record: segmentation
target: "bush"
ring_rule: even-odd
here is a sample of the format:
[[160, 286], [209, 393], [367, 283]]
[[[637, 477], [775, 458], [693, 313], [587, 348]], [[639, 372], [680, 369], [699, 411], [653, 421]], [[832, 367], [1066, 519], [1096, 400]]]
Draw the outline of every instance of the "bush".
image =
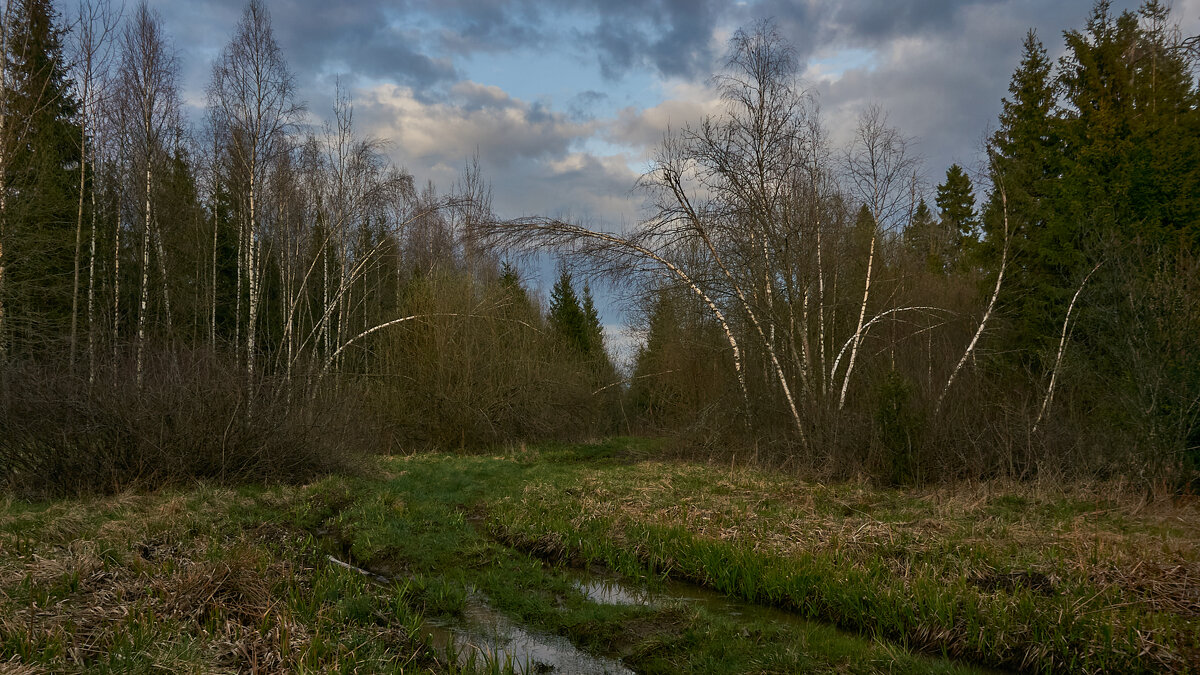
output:
[[346, 391], [311, 397], [267, 376], [250, 383], [235, 364], [208, 352], [160, 352], [146, 359], [142, 388], [137, 388], [132, 363], [105, 372], [90, 385], [84, 377], [47, 366], [12, 367], [0, 373], [0, 487], [31, 497], [149, 488], [201, 479], [225, 483], [300, 481], [333, 471], [352, 469], [357, 458], [390, 440], [357, 412], [363, 408]]

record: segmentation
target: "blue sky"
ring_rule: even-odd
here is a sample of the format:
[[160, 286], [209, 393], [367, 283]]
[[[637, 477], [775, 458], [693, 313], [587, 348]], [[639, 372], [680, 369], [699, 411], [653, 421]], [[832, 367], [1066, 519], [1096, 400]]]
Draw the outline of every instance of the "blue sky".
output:
[[[879, 103], [923, 159], [930, 191], [953, 161], [978, 171], [983, 138], [994, 124], [1027, 28], [1035, 28], [1053, 58], [1062, 52], [1062, 31], [1083, 27], [1092, 0], [760, 0], [741, 2], [702, 0], [404, 0], [385, 2], [313, 0], [267, 0], [277, 35], [314, 123], [328, 116], [337, 79], [352, 97], [361, 131], [390, 139], [389, 154], [416, 177], [447, 189], [469, 156], [475, 152], [495, 191], [495, 206], [501, 217], [534, 214], [575, 217], [614, 230], [645, 215], [633, 184], [669, 125], [676, 128], [718, 109], [708, 78], [721, 67], [726, 41], [737, 28], [769, 16], [796, 46], [802, 80], [818, 100], [824, 122], [834, 142], [849, 137], [860, 109]], [[151, 0], [179, 52], [183, 94], [197, 121], [213, 59], [231, 35], [245, 0]], [[1174, 16], [1187, 36], [1200, 32], [1200, 0], [1175, 0]], [[620, 307], [604, 301], [605, 321], [616, 326]], [[1114, 11], [1136, 8], [1138, 2], [1116, 1]], [[548, 288], [554, 279], [544, 270], [537, 282]]]

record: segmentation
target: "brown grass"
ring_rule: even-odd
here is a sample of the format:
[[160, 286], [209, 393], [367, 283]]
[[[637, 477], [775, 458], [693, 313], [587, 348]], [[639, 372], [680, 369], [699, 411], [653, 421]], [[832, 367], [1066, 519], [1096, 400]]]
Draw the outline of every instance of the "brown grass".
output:
[[[1200, 503], [1195, 500], [1162, 500], [1147, 504], [1143, 495], [1118, 483], [1028, 484], [1016, 482], [964, 483], [885, 491], [864, 482], [829, 486], [797, 480], [784, 474], [742, 468], [724, 469], [702, 465], [651, 462], [624, 468], [619, 483], [603, 472], [583, 479], [578, 491], [582, 505], [578, 520], [613, 517], [621, 520], [681, 527], [707, 538], [744, 542], [758, 550], [784, 556], [837, 551], [854, 564], [886, 562], [897, 577], [910, 578], [918, 565], [926, 575], [934, 567], [945, 578], [964, 576], [985, 590], [1011, 590], [1017, 584], [1051, 592], [1062, 582], [1086, 583], [1100, 590], [1114, 590], [1123, 602], [1189, 619], [1200, 617]], [[1101, 607], [1087, 603], [1076, 608], [1078, 612], [1099, 611]], [[963, 556], [962, 562], [951, 562], [946, 556]]]

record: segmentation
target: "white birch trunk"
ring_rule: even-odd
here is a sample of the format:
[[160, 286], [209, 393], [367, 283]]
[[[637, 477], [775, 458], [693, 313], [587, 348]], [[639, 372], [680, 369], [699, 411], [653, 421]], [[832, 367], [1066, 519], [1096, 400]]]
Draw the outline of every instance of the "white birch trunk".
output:
[[[863, 332], [865, 315], [869, 298], [872, 275], [872, 271], [877, 235], [873, 234], [870, 243], [863, 297], [860, 307], [859, 317], [853, 339], [848, 365], [844, 376], [839, 398], [838, 409], [843, 409], [850, 379], [855, 365], [857, 355]], [[836, 362], [831, 374], [836, 373]]]
[[242, 346], [241, 342], [243, 279], [245, 272], [245, 236], [246, 228], [245, 217], [239, 219], [237, 246], [237, 263], [235, 297], [235, 331], [234, 338], [235, 354], [240, 354]]
[[1060, 370], [1067, 340], [1070, 319], [1075, 305], [1088, 280], [1102, 265], [1099, 261], [1084, 278], [1075, 292], [1068, 306], [1064, 320], [1054, 366], [1052, 370], [1051, 377], [1046, 394], [1043, 400], [1037, 417], [1032, 427], [1032, 433], [1036, 434], [1053, 398], [1057, 377]]
[[939, 414], [946, 395], [950, 389], [958, 373], [971, 356], [993, 312], [1002, 284], [1006, 268], [1007, 257], [1011, 240], [1008, 217], [1006, 194], [1001, 184], [1000, 190], [1002, 206], [1005, 238], [1000, 266], [995, 286], [987, 307], [983, 316], [967, 348], [951, 373], [935, 405], [935, 415]]
[[142, 263], [141, 284], [136, 345], [136, 384], [138, 391], [141, 391], [143, 381], [144, 347], [145, 340], [149, 287], [150, 250], [151, 242], [150, 228], [151, 224], [151, 170], [148, 165], [146, 169], [145, 185], [146, 189], [144, 223], [142, 245]]
[[85, 76], [83, 80], [81, 100], [84, 106], [80, 119], [80, 152], [79, 193], [75, 239], [73, 287], [70, 335], [70, 365], [74, 367], [77, 353], [78, 303], [79, 297], [83, 218], [85, 196], [87, 121], [89, 112], [87, 107], [89, 78]]
[[94, 384], [95, 376], [95, 313], [95, 271], [97, 242], [96, 203], [95, 189], [92, 189], [90, 196], [92, 210], [91, 214], [88, 274], [88, 288], [87, 311], [88, 333], [87, 349], [88, 355], [88, 377], [89, 385]]
[[820, 364], [820, 391], [822, 396], [826, 395], [828, 387], [826, 373], [827, 358], [826, 354], [825, 299], [823, 260], [822, 255], [821, 224], [818, 219], [816, 226], [816, 253], [818, 286], [817, 299], [818, 323], [818, 333]]
[[161, 228], [157, 226], [157, 218], [155, 218], [156, 226], [152, 232], [152, 236], [155, 244], [160, 276], [161, 291], [164, 303], [164, 309], [167, 333], [169, 335], [172, 333], [173, 327], [167, 269], [167, 262], [162, 241]]
[[[219, 221], [215, 207], [213, 213], [213, 228], [211, 270], [211, 290], [210, 343], [211, 347], [215, 352], [217, 341], [217, 316], [218, 294], [218, 247]], [[216, 179], [214, 174], [214, 182], [213, 199], [215, 205], [216, 193], [215, 184]]]
[[250, 378], [254, 378], [255, 370], [256, 342], [256, 330], [258, 310], [258, 286], [257, 229], [255, 209], [256, 205], [255, 184], [255, 176], [253, 170], [250, 177], [249, 212], [248, 263], [247, 262], [249, 301], [249, 313], [246, 332], [247, 358], [247, 373]]
[[120, 325], [120, 273], [121, 223], [118, 221], [114, 230], [114, 254], [113, 258], [114, 266], [113, 331], [113, 359], [114, 367], [118, 360]]

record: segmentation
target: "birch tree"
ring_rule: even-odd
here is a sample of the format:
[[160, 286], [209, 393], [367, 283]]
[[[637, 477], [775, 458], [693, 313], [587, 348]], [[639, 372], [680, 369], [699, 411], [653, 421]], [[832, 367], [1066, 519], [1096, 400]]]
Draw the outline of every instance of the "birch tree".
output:
[[218, 120], [237, 170], [235, 176], [245, 197], [239, 279], [245, 277], [248, 294], [248, 313], [245, 330], [246, 370], [248, 376], [254, 376], [262, 280], [262, 240], [260, 227], [262, 192], [267, 168], [274, 157], [284, 146], [285, 137], [303, 114], [305, 108], [294, 100], [295, 84], [273, 32], [269, 13], [262, 0], [249, 0], [233, 37], [215, 63], [208, 92], [209, 104]]
[[867, 322], [866, 318], [871, 296], [873, 276], [877, 261], [880, 234], [896, 227], [904, 215], [910, 213], [915, 204], [910, 188], [917, 162], [908, 152], [908, 140], [894, 127], [889, 126], [882, 108], [873, 104], [861, 114], [853, 143], [846, 155], [847, 178], [852, 194], [869, 210], [875, 228], [870, 232], [862, 297], [858, 307], [856, 327], [849, 343], [849, 356], [838, 400], [838, 409], [844, 408], [847, 393], [862, 341], [874, 320]]
[[[97, 174], [95, 154], [88, 156], [88, 145], [97, 146], [99, 141], [91, 137], [98, 133], [100, 108], [107, 92], [105, 86], [114, 37], [120, 18], [119, 13], [113, 9], [109, 0], [89, 0], [80, 3], [74, 37], [74, 64], [80, 108], [79, 122], [80, 128], [79, 197], [77, 213], [70, 344], [71, 348], [70, 362], [75, 363], [78, 340], [78, 329], [82, 239], [88, 168], [91, 161], [93, 177]], [[95, 184], [90, 192], [91, 212], [87, 281], [87, 350], [89, 382], [95, 379], [95, 281], [97, 245]]]
[[8, 215], [7, 182], [9, 137], [12, 133], [8, 120], [9, 115], [7, 106], [10, 76], [9, 61], [10, 37], [11, 33], [10, 24], [13, 14], [13, 0], [5, 0], [0, 15], [0, 365], [7, 359], [6, 303], [6, 266], [5, 249]]
[[160, 16], [143, 2], [135, 9], [123, 33], [118, 74], [121, 92], [117, 113], [127, 141], [127, 180], [140, 177], [140, 196], [141, 242], [140, 296], [137, 321], [136, 352], [137, 383], [141, 385], [149, 308], [151, 253], [154, 240], [158, 240], [158, 259], [164, 282], [161, 290], [165, 308], [169, 306], [169, 292], [166, 286], [166, 262], [163, 258], [161, 239], [155, 236], [156, 216], [154, 209], [156, 180], [155, 175], [164, 160], [166, 145], [178, 129], [180, 105], [177, 87], [178, 59], [165, 40]]

